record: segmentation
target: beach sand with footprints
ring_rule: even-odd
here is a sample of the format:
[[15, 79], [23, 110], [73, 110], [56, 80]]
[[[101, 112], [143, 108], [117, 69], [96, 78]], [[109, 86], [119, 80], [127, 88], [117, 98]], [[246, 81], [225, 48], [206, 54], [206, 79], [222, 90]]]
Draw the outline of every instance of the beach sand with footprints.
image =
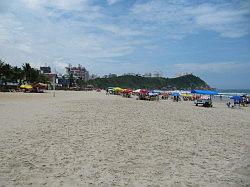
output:
[[150, 101], [140, 101], [133, 98], [124, 98], [117, 96], [94, 92], [57, 91], [54, 99], [51, 91], [43, 94], [21, 93], [0, 93], [0, 186], [134, 186], [138, 187], [145, 186], [169, 186], [173, 187], [190, 186], [250, 186], [250, 109], [246, 107], [238, 109], [228, 109], [224, 103], [215, 102], [213, 108], [196, 107], [192, 102], [174, 102], [170, 100]]

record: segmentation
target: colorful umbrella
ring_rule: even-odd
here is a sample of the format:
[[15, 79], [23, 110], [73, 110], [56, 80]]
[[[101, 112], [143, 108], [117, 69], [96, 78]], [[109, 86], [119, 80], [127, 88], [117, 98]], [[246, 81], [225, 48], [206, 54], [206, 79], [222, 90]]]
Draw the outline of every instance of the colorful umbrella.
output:
[[232, 99], [236, 101], [240, 101], [244, 99], [240, 96], [235, 95], [237, 96], [233, 96], [229, 99]]
[[119, 87], [115, 87], [113, 90], [116, 92], [122, 92], [123, 90], [123, 89]]
[[33, 88], [32, 85], [27, 84], [25, 85], [21, 85], [20, 88], [23, 89], [32, 89]]
[[180, 96], [180, 93], [176, 92], [174, 92], [173, 91], [172, 96]]
[[139, 93], [142, 94], [148, 94], [149, 92], [149, 91], [145, 89], [141, 89]]
[[123, 92], [126, 93], [132, 93], [134, 91], [132, 89], [128, 88], [126, 89], [124, 89]]

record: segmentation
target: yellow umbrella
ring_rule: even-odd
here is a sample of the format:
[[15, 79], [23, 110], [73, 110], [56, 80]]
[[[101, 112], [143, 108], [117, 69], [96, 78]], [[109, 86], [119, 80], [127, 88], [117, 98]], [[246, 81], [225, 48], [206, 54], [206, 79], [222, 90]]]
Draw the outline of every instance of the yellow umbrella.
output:
[[184, 93], [180, 95], [184, 96], [182, 97], [192, 97], [192, 94]]
[[33, 88], [32, 85], [27, 84], [25, 85], [21, 85], [20, 88], [23, 89], [32, 89]]
[[113, 90], [116, 92], [122, 92], [123, 90], [123, 89], [119, 87], [115, 87]]

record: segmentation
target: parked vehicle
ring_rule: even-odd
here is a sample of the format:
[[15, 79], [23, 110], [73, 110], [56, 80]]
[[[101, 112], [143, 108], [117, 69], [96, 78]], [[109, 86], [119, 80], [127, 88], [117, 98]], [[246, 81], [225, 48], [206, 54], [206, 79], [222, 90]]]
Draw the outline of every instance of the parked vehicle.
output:
[[194, 104], [197, 106], [202, 105], [204, 107], [212, 107], [213, 105], [212, 104], [212, 100], [210, 99], [198, 99], [194, 101]]

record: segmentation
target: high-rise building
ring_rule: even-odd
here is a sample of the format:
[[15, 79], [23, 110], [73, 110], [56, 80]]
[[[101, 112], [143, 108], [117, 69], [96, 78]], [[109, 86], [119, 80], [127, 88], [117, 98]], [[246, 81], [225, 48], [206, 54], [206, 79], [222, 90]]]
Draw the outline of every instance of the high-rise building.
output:
[[70, 64], [67, 68], [66, 66], [66, 72], [68, 75], [72, 75], [71, 74], [75, 77], [74, 78], [87, 81], [89, 80], [89, 73], [84, 66], [83, 68], [79, 63], [78, 67], [72, 67]]

